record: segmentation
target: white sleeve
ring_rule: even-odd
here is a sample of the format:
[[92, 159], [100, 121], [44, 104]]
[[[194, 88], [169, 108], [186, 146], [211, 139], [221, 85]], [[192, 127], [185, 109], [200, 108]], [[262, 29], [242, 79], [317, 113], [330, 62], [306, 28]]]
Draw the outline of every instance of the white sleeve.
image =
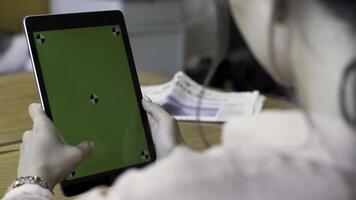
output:
[[[225, 128], [224, 143], [204, 152], [195, 152], [183, 147], [177, 147], [170, 156], [144, 169], [129, 171], [118, 178], [113, 186], [105, 190], [96, 188], [78, 198], [85, 200], [166, 200], [194, 200], [198, 199], [211, 200], [221, 199], [228, 200], [273, 200], [277, 199], [300, 200], [352, 200], [354, 191], [352, 183], [354, 174], [340, 169], [318, 158], [324, 157], [324, 153], [317, 153], [318, 151], [325, 152], [324, 148], [318, 148], [317, 152], [312, 148], [307, 148], [307, 153], [297, 148], [302, 143], [306, 135], [301, 134], [304, 130], [299, 116], [289, 118], [286, 122], [287, 117], [275, 114], [262, 116], [255, 120], [246, 121], [239, 119], [238, 123], [232, 123]], [[5, 198], [7, 200], [31, 198], [14, 198], [22, 192], [15, 193], [11, 197], [11, 192]], [[43, 195], [37, 194], [41, 199], [46, 199]], [[289, 121], [293, 126], [285, 124]]]
[[258, 200], [262, 199], [271, 200], [279, 199], [300, 200], [320, 200], [351, 199], [350, 192], [342, 174], [331, 168], [315, 163], [286, 158], [277, 154], [271, 152], [265, 153], [266, 152], [239, 155], [233, 154], [229, 155], [229, 150], [224, 150], [219, 147], [204, 153], [196, 153], [184, 148], [177, 148], [170, 157], [144, 170], [132, 170], [121, 177], [116, 181], [115, 185], [105, 191], [97, 189], [83, 195], [78, 199], [93, 200], [112, 200], [116, 199], [129, 200], [166, 200], [182, 200], [180, 199], [194, 200], [198, 199], [211, 200], [222, 199], [227, 200], [231, 199]]
[[28, 184], [12, 189], [8, 192], [7, 192], [3, 198], [3, 200], [51, 200], [53, 197], [52, 193], [48, 190], [45, 189], [40, 186], [33, 184]]
[[[345, 176], [335, 169], [316, 163], [293, 159], [270, 152], [258, 152], [237, 154], [218, 147], [203, 153], [197, 153], [181, 147], [175, 150], [170, 157], [142, 170], [131, 170], [120, 177], [113, 186], [105, 190], [98, 188], [82, 195], [77, 199], [90, 200], [166, 200], [191, 200], [202, 199], [207, 200], [228, 199], [258, 200], [262, 199], [269, 200], [281, 199], [298, 200], [344, 200], [352, 199], [351, 193], [352, 189], [345, 180]], [[27, 185], [15, 189], [6, 194], [4, 200], [34, 199], [47, 200], [52, 198], [51, 193], [35, 185]]]

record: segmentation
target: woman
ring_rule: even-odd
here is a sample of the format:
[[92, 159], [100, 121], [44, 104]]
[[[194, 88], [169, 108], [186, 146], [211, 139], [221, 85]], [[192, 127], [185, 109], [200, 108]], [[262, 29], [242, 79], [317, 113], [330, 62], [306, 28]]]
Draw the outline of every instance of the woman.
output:
[[[355, 14], [356, 1], [348, 0], [230, 0], [234, 16], [253, 53], [278, 82], [286, 86], [293, 87], [303, 109], [290, 111], [267, 111], [258, 116], [238, 117], [224, 125], [222, 144], [201, 153], [195, 153], [184, 147], [175, 147], [176, 122], [156, 104], [143, 100], [143, 104], [149, 116], [156, 146], [160, 160], [155, 164], [142, 170], [131, 170], [118, 178], [113, 186], [107, 190], [95, 189], [83, 195], [79, 199], [219, 199], [333, 199], [355, 199], [354, 185], [356, 178], [356, 138], [353, 128], [353, 113], [348, 113], [354, 105], [347, 100], [352, 98], [348, 78], [353, 72], [353, 63], [356, 56], [356, 41], [353, 36], [356, 26]], [[34, 123], [34, 130], [24, 133], [18, 172], [18, 176], [38, 176], [44, 179], [51, 188], [73, 170], [75, 166], [89, 155], [93, 148], [90, 143], [84, 142], [76, 147], [65, 145], [51, 122], [37, 105], [31, 105], [29, 109]], [[35, 184], [28, 184], [9, 190], [4, 199], [52, 199], [50, 191]]]

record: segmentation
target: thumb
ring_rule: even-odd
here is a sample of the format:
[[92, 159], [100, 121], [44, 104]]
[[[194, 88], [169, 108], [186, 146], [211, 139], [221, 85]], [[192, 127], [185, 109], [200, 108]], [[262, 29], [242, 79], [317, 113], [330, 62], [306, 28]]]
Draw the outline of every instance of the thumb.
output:
[[93, 142], [85, 141], [83, 142], [82, 142], [78, 145], [77, 146], [77, 147], [81, 152], [82, 153], [81, 160], [82, 161], [86, 159], [90, 156], [94, 149], [94, 144]]
[[93, 142], [85, 141], [83, 142], [76, 146], [69, 146], [69, 147], [66, 152], [65, 155], [67, 162], [69, 170], [71, 170], [90, 156], [94, 149], [94, 145]]
[[70, 146], [69, 144], [67, 149], [66, 147], [65, 157], [66, 161], [70, 162], [67, 164], [72, 166], [69, 167], [71, 168], [76, 166], [80, 163], [86, 159], [90, 156], [94, 149], [94, 145], [93, 142], [85, 141], [76, 146]]
[[172, 116], [164, 110], [161, 106], [152, 102], [146, 101], [148, 100], [143, 99], [142, 102], [142, 104], [147, 113], [152, 114], [150, 115], [158, 121], [158, 122], [162, 121], [168, 117], [168, 118]]
[[72, 173], [75, 168], [82, 162], [90, 156], [94, 149], [94, 145], [93, 142], [85, 141], [80, 143], [80, 144], [76, 146], [72, 146], [68, 145], [67, 146], [62, 153], [62, 157], [59, 158], [61, 159], [56, 158], [56, 160], [60, 162], [55, 165], [55, 169], [59, 170], [58, 174], [59, 178], [58, 177], [59, 180], [54, 181], [54, 185], [59, 182], [63, 180], [71, 173]]

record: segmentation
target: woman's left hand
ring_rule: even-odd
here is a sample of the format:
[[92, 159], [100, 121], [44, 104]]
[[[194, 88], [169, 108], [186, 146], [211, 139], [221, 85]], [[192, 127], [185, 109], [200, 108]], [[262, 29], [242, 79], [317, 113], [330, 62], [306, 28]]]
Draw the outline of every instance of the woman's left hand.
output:
[[179, 128], [178, 123], [173, 116], [172, 116], [167, 112], [158, 104], [154, 103], [150, 100], [142, 99], [142, 104], [147, 113], [148, 118], [155, 146], [158, 160], [169, 156], [174, 149], [179, 143], [179, 136], [182, 136]]
[[47, 116], [39, 104], [33, 104], [29, 106], [29, 112], [33, 122], [33, 129], [30, 131], [26, 131], [23, 136], [20, 152], [20, 159], [18, 169], [18, 177], [25, 176], [37, 176], [45, 180], [51, 188], [50, 189], [54, 188], [56, 184], [65, 179], [75, 168], [82, 161], [89, 157], [94, 148], [94, 143], [86, 141], [81, 143], [77, 146], [73, 146], [66, 144], [58, 131], [52, 122]]

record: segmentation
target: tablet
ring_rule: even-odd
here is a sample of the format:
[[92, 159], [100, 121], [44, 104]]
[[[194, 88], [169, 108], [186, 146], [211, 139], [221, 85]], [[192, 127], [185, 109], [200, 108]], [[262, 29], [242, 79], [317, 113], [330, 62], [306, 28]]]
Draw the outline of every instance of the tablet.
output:
[[31, 16], [24, 18], [24, 25], [34, 69], [42, 106], [48, 116], [54, 123], [62, 135], [66, 143], [76, 145], [83, 141], [94, 141], [95, 149], [91, 156], [77, 167], [61, 184], [63, 193], [67, 196], [75, 195], [101, 184], [110, 185], [117, 176], [128, 168], [137, 167], [142, 167], [154, 161], [156, 156], [148, 122], [147, 116], [141, 104], [142, 97], [124, 20], [122, 13], [118, 11], [97, 12], [53, 15]]

